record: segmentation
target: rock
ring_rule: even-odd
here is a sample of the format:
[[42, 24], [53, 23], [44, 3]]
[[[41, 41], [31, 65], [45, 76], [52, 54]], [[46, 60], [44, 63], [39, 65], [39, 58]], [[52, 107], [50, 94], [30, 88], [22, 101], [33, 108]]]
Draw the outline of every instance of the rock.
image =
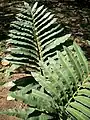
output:
[[14, 100], [16, 99], [10, 96], [7, 96], [7, 100], [10, 101], [10, 100]]
[[6, 83], [2, 86], [5, 87], [6, 87], [6, 88], [15, 86], [15, 82], [14, 84], [13, 81], [11, 81]]

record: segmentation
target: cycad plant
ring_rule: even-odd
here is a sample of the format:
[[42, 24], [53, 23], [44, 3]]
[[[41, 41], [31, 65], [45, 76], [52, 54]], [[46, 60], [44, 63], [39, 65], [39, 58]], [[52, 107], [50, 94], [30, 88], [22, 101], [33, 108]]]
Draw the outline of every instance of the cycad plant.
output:
[[75, 43], [71, 46], [66, 47], [64, 46], [62, 50], [63, 51], [58, 51], [57, 48], [61, 43], [65, 45], [65, 41], [70, 37], [70, 34], [61, 37], [60, 38], [62, 29], [60, 29], [60, 26], [56, 24], [56, 18], [50, 13], [52, 12], [47, 12], [47, 9], [42, 6], [38, 7], [37, 1], [32, 8], [30, 5], [25, 2], [25, 7], [19, 9], [20, 11], [16, 18], [17, 20], [10, 25], [14, 28], [10, 31], [9, 37], [10, 35], [9, 43], [12, 44], [8, 50], [6, 50], [10, 52], [10, 55], [7, 55], [6, 58], [8, 60], [12, 63], [19, 65], [19, 64], [28, 66], [30, 69], [31, 74], [33, 79], [33, 81], [25, 87], [19, 86], [18, 85], [18, 90], [14, 92], [11, 92], [10, 95], [11, 96], [18, 100], [22, 100], [26, 105], [27, 103], [27, 107], [23, 109], [13, 109], [5, 110], [0, 112], [2, 114], [6, 114], [14, 116], [16, 116], [23, 119], [24, 120], [89, 120], [90, 118], [90, 77], [89, 73], [90, 73], [88, 66], [88, 63], [79, 46]]
[[88, 63], [79, 46], [75, 43], [74, 43], [72, 47], [73, 48], [64, 47], [64, 51], [60, 52], [57, 52], [56, 56], [53, 57], [55, 58], [48, 58], [48, 65], [46, 62], [40, 61], [40, 65], [42, 70], [41, 72], [32, 72], [32, 75], [37, 82], [39, 84], [30, 84], [25, 87], [19, 87], [19, 91], [11, 92], [10, 94], [11, 96], [18, 100], [22, 100], [26, 105], [27, 103], [27, 108], [22, 110], [16, 109], [11, 109], [1, 112], [0, 113], [16, 116], [23, 119], [24, 120], [89, 120], [90, 118], [90, 77], [89, 73], [90, 73], [88, 66]]
[[31, 71], [40, 70], [39, 61], [39, 60], [46, 61], [48, 57], [48, 56], [52, 56], [55, 54], [54, 52], [58, 45], [62, 44], [60, 43], [65, 43], [65, 42], [70, 36], [70, 34], [65, 35], [61, 37], [61, 33], [63, 29], [61, 29], [59, 24], [56, 23], [56, 19], [53, 13], [52, 15], [51, 12], [47, 12], [47, 8], [43, 7], [45, 6], [43, 5], [39, 7], [37, 2], [31, 7], [28, 3], [24, 2], [25, 7], [16, 8], [21, 11], [20, 12], [16, 17], [16, 21], [12, 22], [11, 24], [11, 28], [12, 28], [9, 35], [10, 39], [6, 41], [9, 41], [7, 42], [13, 45], [9, 48], [6, 50], [11, 53], [5, 58], [12, 63], [16, 64], [27, 65], [25, 66], [29, 67], [29, 71]]

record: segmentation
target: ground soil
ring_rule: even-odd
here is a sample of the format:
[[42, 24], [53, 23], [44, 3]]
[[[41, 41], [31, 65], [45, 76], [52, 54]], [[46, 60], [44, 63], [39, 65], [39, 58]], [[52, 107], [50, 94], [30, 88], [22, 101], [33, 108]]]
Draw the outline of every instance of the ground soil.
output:
[[[7, 97], [9, 90], [9, 89], [4, 87], [0, 87], [0, 110], [5, 109], [11, 108], [15, 108], [22, 107], [22, 103], [14, 101], [7, 101]], [[20, 120], [18, 118], [10, 116], [4, 115], [0, 115], [0, 120]]]
[[[7, 98], [8, 94], [10, 91], [9, 92], [10, 88], [10, 87], [7, 86], [6, 88], [3, 84], [1, 87], [0, 85], [0, 110], [4, 110], [14, 108], [21, 108], [21, 109], [25, 107], [25, 104], [20, 101], [10, 100], [8, 102]], [[1, 75], [0, 73], [0, 80], [1, 84], [3, 80], [3, 82], [9, 82], [15, 79], [21, 78], [27, 75], [24, 74], [13, 74], [13, 76], [9, 79], [5, 79], [3, 76], [4, 74]], [[4, 115], [0, 115], [0, 120], [22, 120], [20, 119], [12, 116]]]

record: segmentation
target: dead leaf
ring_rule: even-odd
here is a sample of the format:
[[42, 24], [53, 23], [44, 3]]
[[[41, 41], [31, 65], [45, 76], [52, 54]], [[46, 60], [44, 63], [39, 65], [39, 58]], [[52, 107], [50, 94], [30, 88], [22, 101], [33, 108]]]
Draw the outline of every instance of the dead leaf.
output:
[[9, 65], [9, 61], [5, 60], [2, 60], [1, 63], [1, 65], [5, 66]]

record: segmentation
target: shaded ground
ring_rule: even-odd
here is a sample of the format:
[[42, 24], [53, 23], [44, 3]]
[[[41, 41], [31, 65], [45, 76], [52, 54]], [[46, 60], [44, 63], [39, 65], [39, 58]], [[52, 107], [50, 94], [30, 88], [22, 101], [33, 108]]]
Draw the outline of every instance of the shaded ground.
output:
[[[16, 101], [7, 101], [7, 95], [9, 91], [9, 90], [3, 87], [0, 87], [0, 109], [3, 110], [1, 109], [15, 108], [17, 107], [18, 108], [22, 107], [22, 103], [19, 103], [18, 101], [18, 105]], [[18, 118], [10, 116], [4, 115], [0, 115], [0, 120], [20, 120]]]
[[[3, 86], [0, 86], [0, 110], [2, 110], [6, 109], [4, 110], [14, 108], [18, 108], [22, 109], [23, 108], [27, 106], [22, 102], [20, 101], [14, 101], [12, 100], [8, 101], [7, 98], [9, 91], [10, 87], [7, 87], [7, 88]], [[15, 74], [10, 78], [12, 79], [8, 79], [8, 80], [3, 78], [3, 76], [1, 80], [0, 78], [1, 81], [0, 81], [3, 85], [3, 82], [9, 81], [7, 82], [11, 81], [15, 79], [21, 78], [27, 75], [23, 74]], [[17, 118], [16, 117], [12, 117], [5, 115], [0, 115], [0, 120], [21, 120]]]
[[[8, 87], [4, 87], [3, 84], [10, 81], [20, 78], [24, 77], [25, 76], [27, 75], [23, 74], [14, 74], [8, 79], [5, 75], [4, 71], [6, 71], [4, 70], [10, 66], [8, 65], [2, 65], [2, 63], [0, 63], [0, 71], [1, 69], [0, 74], [0, 110], [4, 110], [14, 108], [21, 108], [21, 110], [24, 106], [25, 107], [24, 103], [23, 103], [20, 101], [14, 101], [12, 100], [8, 101], [7, 98], [9, 91], [10, 87], [6, 86]], [[0, 120], [21, 120], [19, 119], [18, 118], [5, 115], [0, 115]]]
[[76, 4], [70, 3], [66, 4], [68, 3], [58, 3], [60, 2], [57, 3], [53, 5], [51, 5], [51, 9], [54, 9], [52, 10], [56, 13], [55, 14], [58, 18], [58, 22], [64, 27], [66, 32], [70, 33], [75, 37], [79, 37], [80, 39], [89, 40], [90, 40], [90, 7], [88, 7], [85, 5], [86, 6], [81, 6]]

